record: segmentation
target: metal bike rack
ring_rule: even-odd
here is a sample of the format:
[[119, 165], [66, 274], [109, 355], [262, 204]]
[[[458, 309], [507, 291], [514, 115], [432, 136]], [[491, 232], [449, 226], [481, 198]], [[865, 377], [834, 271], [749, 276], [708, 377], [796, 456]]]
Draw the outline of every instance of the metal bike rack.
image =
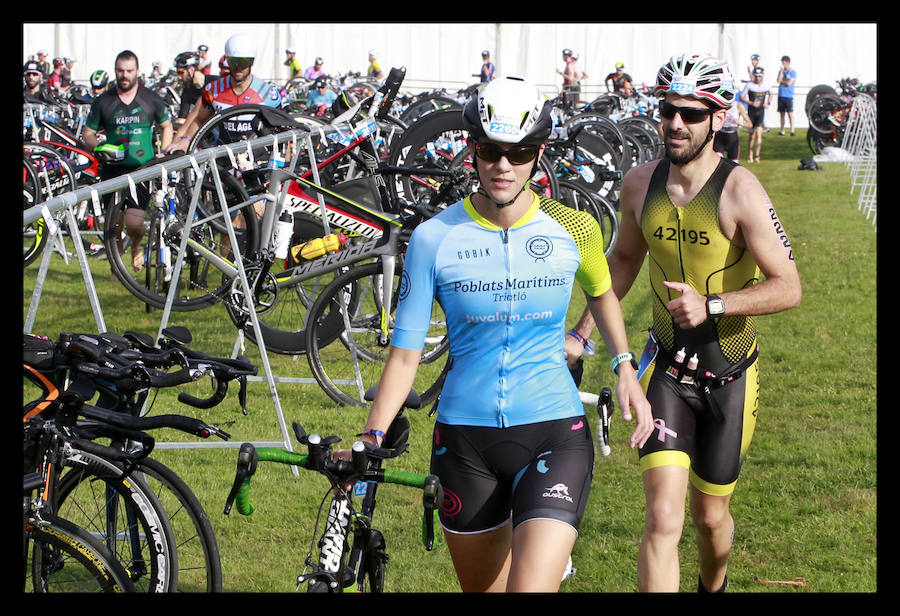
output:
[[[320, 183], [312, 141], [312, 128], [303, 127], [197, 152], [53, 197], [24, 211], [23, 226], [44, 217], [51, 231], [50, 242], [61, 240], [61, 230], [54, 228], [52, 214], [66, 209], [69, 233], [73, 239], [90, 303], [99, 332], [106, 331], [105, 323], [97, 294], [73, 211], [74, 206], [90, 198], [97, 205], [99, 196], [129, 188], [132, 196], [136, 196], [136, 184], [159, 177], [165, 182], [169, 171], [179, 171], [191, 168], [201, 178], [203, 168], [226, 156], [233, 166], [237, 166], [235, 156], [245, 149], [252, 156], [252, 149], [271, 145], [274, 150], [280, 142], [291, 142], [294, 155], [288, 169], [294, 170], [300, 151], [296, 146], [300, 137], [305, 139], [315, 183]], [[317, 383], [313, 378], [277, 377], [273, 375], [256, 313], [252, 306], [248, 307], [264, 369], [265, 376], [249, 377], [248, 380], [266, 381], [275, 407], [276, 417], [284, 440], [253, 442], [257, 446], [280, 446], [292, 451], [291, 437], [286, 424], [276, 386], [276, 382]], [[52, 246], [48, 245], [45, 249], [23, 331], [30, 334], [45, 282]], [[158, 442], [155, 447], [162, 449], [199, 449], [240, 447], [240, 442]], [[242, 258], [238, 253], [235, 262], [246, 301], [252, 302], [252, 295]], [[177, 287], [173, 286], [169, 291], [158, 331], [157, 340], [167, 325]], [[185, 225], [173, 275], [180, 276], [190, 228]], [[214, 173], [213, 178], [224, 216], [228, 219], [228, 208], [220, 176]], [[187, 219], [192, 220], [199, 198], [201, 185], [198, 181], [191, 198]], [[327, 133], [345, 133], [340, 125], [316, 127], [323, 140]], [[323, 197], [320, 193], [318, 197], [325, 233], [329, 232]], [[243, 343], [243, 332], [238, 329], [238, 335], [232, 354], [233, 358]], [[228, 235], [233, 246], [238, 245], [233, 226], [227, 225]], [[284, 183], [279, 198], [283, 201], [287, 194], [287, 183]]]

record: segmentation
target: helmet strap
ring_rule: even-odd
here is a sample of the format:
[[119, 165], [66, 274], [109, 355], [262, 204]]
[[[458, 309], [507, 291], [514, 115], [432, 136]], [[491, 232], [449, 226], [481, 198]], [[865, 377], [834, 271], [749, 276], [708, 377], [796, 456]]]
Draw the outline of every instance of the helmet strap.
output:
[[[530, 187], [531, 178], [533, 178], [537, 170], [538, 162], [540, 155], [539, 153], [535, 158], [532, 168], [532, 171], [520, 190], [512, 199], [506, 202], [497, 202], [482, 186], [477, 167], [477, 163], [473, 165], [475, 175], [479, 182], [479, 186], [476, 192], [489, 200], [499, 209], [501, 209], [510, 205], [515, 202], [518, 197]], [[474, 161], [475, 155], [473, 151], [473, 163]]]

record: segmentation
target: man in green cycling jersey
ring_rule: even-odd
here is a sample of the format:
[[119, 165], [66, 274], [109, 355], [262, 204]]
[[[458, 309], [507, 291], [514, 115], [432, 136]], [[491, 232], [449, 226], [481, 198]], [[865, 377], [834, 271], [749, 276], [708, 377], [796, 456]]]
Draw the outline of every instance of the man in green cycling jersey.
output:
[[[161, 147], [165, 148], [172, 141], [173, 129], [167, 106], [161, 97], [138, 83], [139, 65], [137, 56], [131, 51], [126, 50], [119, 53], [115, 61], [116, 84], [114, 88], [110, 88], [94, 99], [85, 125], [82, 138], [85, 144], [92, 150], [101, 144], [99, 133], [104, 131], [106, 143], [125, 146], [125, 158], [116, 164], [102, 164], [100, 171], [101, 180], [113, 178], [132, 171], [155, 157], [154, 125], [159, 127]], [[132, 266], [135, 271], [142, 270], [144, 258], [139, 244], [143, 234], [144, 209], [149, 201], [149, 193], [139, 184], [138, 189], [138, 203], [134, 203], [126, 190], [123, 194], [130, 207], [126, 207], [124, 224], [126, 232], [132, 240]]]
[[[632, 168], [623, 179], [620, 200], [622, 219], [617, 243], [608, 263], [617, 297], [626, 295], [649, 253], [653, 326], [637, 372], [652, 408], [654, 434], [639, 451], [646, 503], [645, 523], [638, 560], [638, 587], [645, 592], [677, 592], [680, 579], [678, 547], [683, 528], [686, 496], [689, 491], [699, 557], [699, 591], [721, 592], [727, 584], [726, 570], [734, 529], [730, 500], [755, 427], [759, 398], [759, 355], [754, 316], [783, 311], [798, 306], [803, 292], [788, 238], [762, 185], [749, 170], [717, 155], [712, 139], [725, 122], [727, 110], [735, 103], [737, 88], [728, 65], [712, 56], [687, 54], [672, 58], [659, 69], [654, 93], [660, 97], [661, 128], [667, 156]], [[586, 340], [594, 327], [588, 314], [576, 325], [576, 332]], [[566, 343], [569, 362], [580, 354], [580, 344], [573, 338]]]

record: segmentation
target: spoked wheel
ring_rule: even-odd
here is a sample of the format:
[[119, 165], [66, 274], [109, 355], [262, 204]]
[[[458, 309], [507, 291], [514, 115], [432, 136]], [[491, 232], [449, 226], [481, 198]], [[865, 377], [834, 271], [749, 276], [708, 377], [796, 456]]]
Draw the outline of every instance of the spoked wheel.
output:
[[[384, 278], [380, 261], [355, 267], [335, 279], [319, 296], [310, 311], [307, 332], [307, 357], [316, 380], [327, 394], [341, 405], [367, 405], [364, 399], [365, 391], [378, 383], [390, 350], [394, 315], [402, 288], [400, 270], [396, 271], [393, 281], [391, 303], [387, 310], [383, 310]], [[432, 402], [437, 396], [443, 384], [444, 375], [449, 366], [449, 359], [446, 317], [439, 303], [434, 300], [429, 330], [413, 387], [420, 395], [423, 405]], [[344, 326], [336, 335], [323, 334], [319, 329], [321, 323], [335, 319], [337, 314]], [[342, 306], [346, 307], [346, 322]]]
[[[234, 176], [216, 166], [214, 171], [207, 167], [198, 183], [200, 193], [195, 215], [190, 225], [190, 237], [198, 246], [187, 245], [180, 273], [174, 272], [193, 192], [180, 180], [170, 187], [173, 193], [151, 203], [149, 196], [159, 188], [159, 180], [155, 179], [138, 184], [136, 188], [140, 207], [135, 207], [126, 188], [112, 195], [108, 209], [104, 244], [113, 275], [135, 296], [152, 307], [164, 308], [171, 285], [178, 286], [171, 309], [175, 311], [190, 311], [204, 308], [224, 299], [231, 290], [231, 284], [222, 282], [222, 272], [210, 258], [219, 258], [234, 264], [234, 248], [228, 235], [228, 226], [233, 226], [240, 253], [246, 258], [257, 250], [259, 242], [257, 215], [244, 187]], [[213, 172], [218, 173], [227, 207], [241, 206], [228, 220], [222, 212], [221, 202]]]
[[618, 226], [618, 218], [615, 211], [606, 199], [590, 191], [587, 187], [578, 182], [563, 181], [560, 184], [560, 194], [558, 201], [574, 209], [590, 213], [598, 222], [603, 237], [604, 253], [607, 257], [611, 254], [617, 240]]

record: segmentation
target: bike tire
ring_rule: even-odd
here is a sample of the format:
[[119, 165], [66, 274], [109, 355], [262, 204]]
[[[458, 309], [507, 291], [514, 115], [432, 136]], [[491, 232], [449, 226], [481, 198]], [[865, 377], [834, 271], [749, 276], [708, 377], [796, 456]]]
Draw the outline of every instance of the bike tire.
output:
[[615, 154], [614, 164], [616, 169], [623, 172], [627, 171], [633, 161], [630, 145], [615, 122], [609, 118], [598, 113], [583, 112], [567, 120], [563, 125], [570, 135], [575, 131], [580, 129], [588, 134], [600, 137], [613, 147]]
[[172, 591], [178, 584], [177, 548], [173, 530], [166, 513], [158, 499], [143, 479], [133, 476], [122, 479], [122, 467], [94, 454], [79, 452], [78, 457], [65, 460], [70, 469], [59, 479], [54, 496], [54, 511], [97, 536], [127, 571], [138, 592], [162, 593]]
[[[46, 223], [42, 217], [23, 227], [23, 259], [25, 268], [40, 256], [46, 245], [49, 235]], [[29, 209], [43, 200], [36, 169], [28, 160], [23, 158], [23, 210]]]
[[560, 197], [558, 201], [574, 209], [590, 213], [597, 221], [600, 227], [603, 239], [605, 257], [609, 257], [616, 244], [618, 232], [618, 218], [615, 211], [606, 199], [597, 194], [592, 192], [585, 186], [577, 182], [560, 180]]
[[125, 569], [106, 549], [100, 541], [84, 529], [58, 516], [42, 513], [39, 522], [25, 521], [25, 554], [23, 566], [25, 592], [105, 592], [109, 593], [137, 592]]
[[[379, 382], [390, 348], [390, 341], [379, 341], [382, 300], [382, 267], [380, 261], [355, 267], [339, 276], [322, 291], [310, 310], [307, 331], [307, 358], [315, 379], [330, 398], [342, 406], [369, 406], [363, 396], [365, 391]], [[420, 394], [423, 406], [433, 401], [440, 392], [446, 372], [449, 368], [449, 342], [446, 330], [446, 318], [439, 303], [434, 300], [431, 327], [412, 388]], [[355, 304], [354, 313], [349, 315], [351, 330], [343, 329], [335, 336], [324, 335], [319, 332], [319, 323], [332, 317], [332, 313], [339, 313], [342, 302]], [[399, 297], [401, 271], [395, 271], [390, 312], [387, 316], [390, 328]], [[351, 303], [344, 297], [347, 291], [358, 294], [358, 299]]]
[[177, 551], [178, 572], [176, 592], [223, 592], [221, 558], [214, 531], [208, 516], [199, 500], [182, 478], [172, 469], [155, 459], [147, 457], [139, 463], [136, 470], [158, 499], [170, 522]]
[[[180, 275], [176, 282], [178, 289], [171, 308], [175, 312], [199, 310], [225, 300], [231, 290], [231, 281], [223, 282], [219, 270], [200, 252], [188, 246]], [[135, 272], [124, 260], [122, 252], [125, 236], [120, 220], [126, 207], [124, 196], [127, 188], [115, 193], [107, 213], [108, 222], [104, 235], [104, 245], [113, 275], [134, 295], [143, 302], [156, 308], [165, 308], [171, 280], [160, 288], [148, 288], [144, 271]], [[203, 245], [206, 250], [233, 260], [233, 251], [227, 236], [212, 172], [207, 167], [200, 185], [201, 195], [191, 230], [191, 236]], [[246, 257], [256, 252], [259, 246], [259, 226], [254, 204], [243, 205], [230, 224], [241, 221], [235, 231], [241, 254]], [[248, 193], [241, 182], [219, 167], [214, 167], [221, 179], [226, 201], [230, 207], [249, 200]], [[161, 247], [150, 244], [153, 240], [147, 232], [154, 214], [154, 206], [149, 205], [144, 212], [144, 231], [141, 250], [145, 256], [144, 267], [158, 267], [158, 263], [151, 262], [147, 255], [159, 253]], [[175, 215], [183, 226], [189, 205], [189, 191], [178, 191]], [[181, 240], [181, 232], [166, 238], [167, 249], [171, 250], [171, 264], [175, 265]]]
[[834, 119], [835, 113], [846, 107], [846, 103], [838, 96], [825, 94], [819, 96], [811, 104], [807, 113], [808, 120], [810, 127], [822, 133], [828, 133], [833, 132], [835, 128], [840, 126], [841, 121], [835, 124]]

